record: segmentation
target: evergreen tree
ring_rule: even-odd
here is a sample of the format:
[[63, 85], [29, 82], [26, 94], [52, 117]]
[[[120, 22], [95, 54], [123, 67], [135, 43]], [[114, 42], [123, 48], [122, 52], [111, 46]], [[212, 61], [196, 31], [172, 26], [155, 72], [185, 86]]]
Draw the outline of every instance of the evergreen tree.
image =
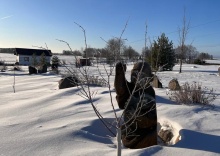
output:
[[59, 56], [54, 55], [52, 58], [51, 62], [53, 63], [51, 64], [55, 64], [58, 65], [60, 61], [61, 60], [57, 57]]
[[169, 41], [168, 36], [167, 38], [163, 32], [162, 34], [158, 39], [157, 41], [154, 41], [151, 53], [147, 56], [149, 57], [151, 57], [147, 59], [151, 61], [149, 62], [152, 66], [153, 69], [158, 70], [159, 68], [160, 67], [164, 67], [161, 69], [166, 70], [172, 70], [173, 66], [174, 66], [175, 58], [175, 53], [173, 48], [173, 44], [172, 41]]
[[54, 70], [58, 71], [58, 67], [60, 62], [60, 58], [59, 60], [58, 56], [54, 55], [52, 58], [51, 63], [52, 61], [52, 67], [51, 65], [52, 69], [53, 70]]

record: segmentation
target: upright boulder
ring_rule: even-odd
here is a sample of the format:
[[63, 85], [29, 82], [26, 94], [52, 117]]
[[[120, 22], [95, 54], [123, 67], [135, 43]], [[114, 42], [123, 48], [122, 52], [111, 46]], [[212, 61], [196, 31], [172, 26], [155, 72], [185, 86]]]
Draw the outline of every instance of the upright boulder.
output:
[[180, 86], [178, 80], [177, 79], [173, 79], [169, 82], [168, 87], [170, 90], [180, 90]]
[[152, 85], [154, 86], [152, 87], [158, 88], [162, 88], [162, 84], [156, 75], [154, 75], [153, 81]]
[[116, 92], [116, 99], [118, 103], [119, 108], [124, 110], [123, 117], [124, 121], [124, 125], [121, 126], [121, 136], [122, 142], [125, 147], [133, 149], [144, 148], [155, 145], [157, 145], [157, 114], [156, 107], [155, 92], [153, 88], [150, 84], [153, 76], [150, 65], [146, 62], [137, 62], [133, 67], [131, 74], [131, 82], [127, 82], [125, 75], [126, 69], [126, 65], [121, 62], [117, 62], [115, 70], [115, 80], [114, 84]]
[[66, 77], [60, 80], [59, 83], [59, 89], [70, 88], [70, 87], [74, 87], [78, 85], [79, 81], [75, 76], [69, 76], [67, 77]]

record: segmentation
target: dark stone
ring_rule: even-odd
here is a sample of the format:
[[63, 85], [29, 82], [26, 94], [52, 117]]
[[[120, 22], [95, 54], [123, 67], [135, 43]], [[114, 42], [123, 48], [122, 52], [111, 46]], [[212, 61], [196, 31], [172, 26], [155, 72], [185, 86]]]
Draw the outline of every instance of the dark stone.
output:
[[66, 77], [60, 80], [59, 83], [59, 89], [70, 88], [70, 87], [74, 87], [78, 85], [79, 81], [76, 77], [72, 76], [67, 76], [69, 77]]
[[168, 144], [170, 142], [174, 135], [173, 134], [171, 129], [167, 129], [167, 130], [160, 129], [159, 134], [158, 132], [158, 136], [162, 139], [164, 143]]
[[28, 67], [29, 71], [29, 74], [37, 74], [37, 69], [34, 67], [30, 66]]
[[[148, 63], [144, 62], [139, 62], [135, 64], [131, 72], [131, 82], [128, 82], [125, 77], [126, 65], [120, 62], [116, 64], [115, 89], [117, 94], [116, 99], [120, 108], [124, 109], [124, 119], [125, 125], [121, 126], [122, 136], [122, 141], [124, 146], [132, 149], [143, 148], [155, 145], [157, 145], [157, 116], [155, 96], [155, 92], [153, 88], [150, 83], [153, 79], [153, 75], [150, 67]], [[129, 94], [134, 91], [134, 95]], [[138, 74], [140, 79], [138, 81]]]

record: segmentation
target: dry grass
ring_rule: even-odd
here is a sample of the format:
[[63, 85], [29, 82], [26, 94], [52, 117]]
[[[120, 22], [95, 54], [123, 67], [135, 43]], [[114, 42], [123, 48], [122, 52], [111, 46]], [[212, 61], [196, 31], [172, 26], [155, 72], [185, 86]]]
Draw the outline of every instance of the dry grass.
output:
[[176, 91], [171, 91], [170, 95], [170, 99], [174, 101], [179, 104], [184, 104], [189, 105], [196, 104], [207, 105], [214, 106], [211, 104], [216, 98], [217, 96], [214, 92], [212, 88], [211, 90], [206, 87], [202, 88], [202, 85], [196, 82], [194, 82], [191, 84], [190, 85], [187, 81], [182, 87], [181, 85], [181, 89]]

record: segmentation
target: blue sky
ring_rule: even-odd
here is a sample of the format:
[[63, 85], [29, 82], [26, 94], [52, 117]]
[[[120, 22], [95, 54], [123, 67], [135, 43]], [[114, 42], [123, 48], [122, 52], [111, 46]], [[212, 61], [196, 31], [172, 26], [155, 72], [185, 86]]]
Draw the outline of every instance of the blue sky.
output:
[[147, 22], [148, 30], [147, 36], [153, 41], [164, 32], [168, 38], [173, 41], [175, 47], [178, 45], [178, 27], [182, 27], [182, 20], [185, 6], [186, 10], [186, 18], [190, 23], [190, 27], [186, 42], [187, 44], [191, 44], [196, 47], [199, 52], [207, 52], [215, 56], [220, 56], [220, 0], [0, 0], [0, 48], [16, 47], [33, 48], [32, 46], [41, 46], [45, 47], [45, 43], [54, 52], [61, 52], [69, 47], [55, 39], [59, 39], [67, 41], [73, 49], [80, 50], [85, 47], [83, 33], [79, 27], [74, 22], [83, 26], [86, 31], [87, 41], [88, 46], [96, 48], [103, 48], [107, 45], [100, 37], [106, 40], [106, 41], [114, 37], [119, 37], [127, 20], [128, 24], [122, 38], [127, 39], [126, 44], [131, 46], [139, 52], [144, 46], [145, 23]]

